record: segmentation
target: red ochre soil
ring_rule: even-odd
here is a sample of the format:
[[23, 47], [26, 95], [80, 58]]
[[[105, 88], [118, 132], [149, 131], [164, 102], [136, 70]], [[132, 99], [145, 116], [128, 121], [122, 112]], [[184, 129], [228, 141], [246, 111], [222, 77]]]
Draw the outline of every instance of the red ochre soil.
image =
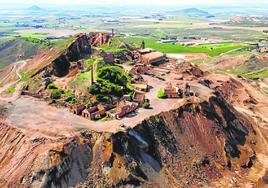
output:
[[[125, 119], [116, 123], [112, 122], [113, 131], [109, 132], [109, 122], [100, 125], [99, 129], [80, 125], [73, 123], [68, 124], [69, 120], [64, 118], [69, 112], [55, 110], [52, 106], [49, 118], [63, 117], [63, 120], [53, 120], [55, 124], [32, 125], [32, 130], [26, 125], [18, 123], [24, 119], [15, 119], [14, 109], [16, 105], [8, 107], [12, 114], [11, 116], [8, 111], [3, 113], [0, 128], [0, 182], [1, 187], [68, 187], [72, 186], [83, 187], [122, 187], [126, 185], [149, 187], [198, 187], [202, 186], [217, 187], [223, 187], [265, 185], [267, 177], [267, 126], [265, 110], [268, 99], [253, 88], [250, 84], [235, 78], [213, 74], [209, 74], [199, 77], [200, 71], [192, 67], [188, 67], [198, 73], [198, 77], [189, 81], [193, 88], [198, 89], [202, 100], [184, 102], [177, 106], [163, 110], [146, 118], [138, 120], [133, 119], [132, 129], [121, 132], [119, 126], [123, 121], [126, 126], [130, 120]], [[199, 84], [200, 80], [211, 80], [209, 87]], [[161, 104], [155, 98], [152, 104]], [[41, 130], [47, 126], [47, 131]], [[34, 117], [28, 117], [30, 121]]]

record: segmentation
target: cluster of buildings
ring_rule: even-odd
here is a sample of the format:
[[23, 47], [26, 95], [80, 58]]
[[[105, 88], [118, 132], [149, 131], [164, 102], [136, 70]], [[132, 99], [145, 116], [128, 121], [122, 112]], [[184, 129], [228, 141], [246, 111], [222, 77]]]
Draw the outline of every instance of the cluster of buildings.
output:
[[84, 105], [86, 104], [70, 105], [69, 107], [70, 111], [74, 114], [82, 116], [91, 120], [98, 120], [107, 117], [111, 119], [120, 119], [129, 114], [133, 112], [143, 105], [145, 101], [145, 94], [141, 92], [136, 91], [133, 95], [133, 96], [126, 95], [121, 98], [121, 99], [117, 101], [112, 104], [104, 104], [97, 102], [94, 103], [89, 106]]
[[192, 92], [189, 84], [186, 84], [184, 89], [182, 89], [181, 85], [177, 84], [176, 85], [172, 85], [170, 82], [164, 89], [164, 93], [167, 98], [180, 98], [193, 96], [196, 95]]

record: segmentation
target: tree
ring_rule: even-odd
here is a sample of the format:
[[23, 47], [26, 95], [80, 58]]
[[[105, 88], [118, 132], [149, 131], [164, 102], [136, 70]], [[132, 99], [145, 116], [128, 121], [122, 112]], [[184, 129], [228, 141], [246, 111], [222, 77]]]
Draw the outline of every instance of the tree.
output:
[[160, 89], [157, 94], [157, 97], [161, 99], [166, 98], [165, 92], [161, 89]]
[[142, 106], [142, 107], [146, 109], [150, 109], [151, 105], [150, 106], [150, 101], [147, 99], [146, 99]]
[[52, 90], [50, 98], [53, 99], [60, 99], [62, 94], [63, 93], [61, 89], [56, 89]]

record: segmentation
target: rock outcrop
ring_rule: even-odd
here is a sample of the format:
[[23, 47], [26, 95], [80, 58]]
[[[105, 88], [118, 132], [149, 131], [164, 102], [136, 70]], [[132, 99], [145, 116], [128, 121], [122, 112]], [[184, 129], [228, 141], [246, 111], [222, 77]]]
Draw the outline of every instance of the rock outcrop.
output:
[[112, 36], [111, 34], [99, 33], [92, 32], [91, 34], [90, 32], [89, 38], [89, 42], [91, 46], [93, 46], [98, 47], [102, 45], [107, 44], [109, 43]]
[[5, 124], [0, 124], [0, 144], [1, 148], [0, 157], [0, 187], [68, 187], [73, 186], [84, 180], [87, 175], [87, 171], [92, 159], [91, 157], [92, 153], [90, 141], [81, 137], [65, 138], [57, 140], [52, 140], [42, 137], [30, 138], [22, 132]]
[[52, 63], [53, 73], [54, 75], [60, 77], [65, 76], [68, 74], [70, 66], [70, 62], [75, 62], [82, 58], [89, 56], [91, 52], [91, 47], [89, 43], [88, 38], [86, 34], [82, 34], [78, 36], [73, 43], [72, 43], [62, 52], [60, 56], [55, 59]]

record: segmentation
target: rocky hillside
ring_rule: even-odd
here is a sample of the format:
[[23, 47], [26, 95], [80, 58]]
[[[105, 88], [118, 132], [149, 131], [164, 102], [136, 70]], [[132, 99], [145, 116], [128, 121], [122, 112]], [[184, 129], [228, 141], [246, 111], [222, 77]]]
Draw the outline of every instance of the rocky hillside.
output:
[[72, 186], [83, 187], [123, 187], [127, 185], [147, 187], [191, 187], [201, 185], [206, 185], [222, 177], [226, 173], [233, 171], [246, 171], [254, 164], [255, 156], [256, 133], [252, 127], [252, 121], [239, 113], [220, 96], [213, 96], [208, 101], [200, 103], [188, 103], [176, 110], [162, 113], [145, 120], [133, 129], [113, 134], [109, 133], [99, 133], [87, 131], [77, 132], [76, 136], [60, 138], [33, 137], [5, 124], [1, 124], [0, 135], [0, 145], [2, 149], [0, 153], [0, 169], [0, 183], [1, 187], [68, 187]]
[[89, 43], [89, 40], [86, 34], [81, 34], [72, 38], [72, 41], [68, 42], [67, 47], [62, 50], [56, 49], [58, 48], [53, 48], [45, 50], [36, 55], [30, 62], [28, 62], [24, 69], [24, 72], [27, 72], [34, 71], [34, 72], [33, 76], [38, 74], [47, 69], [50, 73], [56, 76], [60, 77], [64, 76], [69, 73], [70, 64], [71, 62], [75, 62], [82, 58], [87, 57], [90, 55], [91, 51], [91, 47]]
[[42, 46], [38, 44], [30, 42], [23, 38], [19, 37], [15, 38], [9, 39], [2, 39], [0, 42], [0, 69], [1, 69], [11, 64], [20, 60], [24, 60], [29, 59], [36, 55], [42, 48]]
[[60, 76], [58, 77], [64, 76], [67, 74], [68, 74], [70, 66], [70, 62], [75, 62], [82, 58], [86, 57], [90, 55], [91, 49], [88, 38], [86, 35], [79, 35], [74, 41], [74, 42], [69, 45], [68, 48], [63, 51], [60, 56], [55, 59], [52, 63], [53, 73], [56, 76]]

